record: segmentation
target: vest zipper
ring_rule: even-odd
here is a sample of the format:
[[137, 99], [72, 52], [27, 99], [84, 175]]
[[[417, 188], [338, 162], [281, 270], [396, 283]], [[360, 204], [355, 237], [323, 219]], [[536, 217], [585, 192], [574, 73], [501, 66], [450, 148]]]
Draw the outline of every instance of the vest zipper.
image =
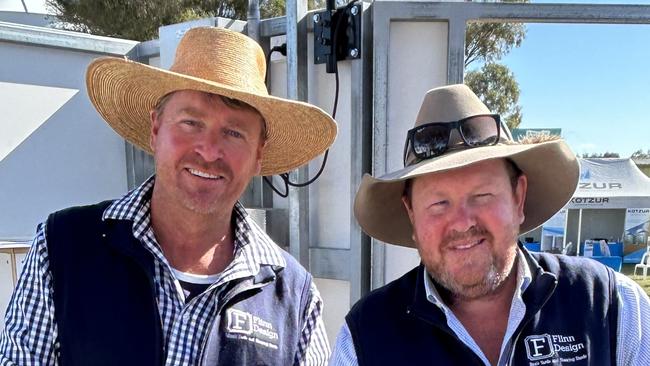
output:
[[511, 345], [509, 360], [507, 366], [513, 365], [515, 349], [519, 338], [524, 329], [530, 322], [534, 317], [534, 315], [538, 313], [544, 306], [548, 301], [553, 294], [556, 286], [557, 286], [557, 280], [555, 280], [555, 283], [552, 289], [547, 294], [541, 303], [540, 307], [537, 311], [522, 322], [515, 333], [515, 337]]

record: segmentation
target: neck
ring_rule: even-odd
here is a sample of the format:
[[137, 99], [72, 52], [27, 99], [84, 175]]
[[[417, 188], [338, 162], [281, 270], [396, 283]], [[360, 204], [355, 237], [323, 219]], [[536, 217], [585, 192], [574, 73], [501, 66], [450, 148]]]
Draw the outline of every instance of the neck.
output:
[[469, 315], [474, 314], [478, 315], [502, 313], [509, 314], [510, 306], [515, 292], [517, 280], [517, 268], [516, 261], [511, 271], [506, 279], [495, 291], [480, 297], [471, 299], [458, 297], [450, 293], [448, 303], [450, 308], [455, 314], [459, 313]]
[[205, 214], [195, 212], [179, 205], [172, 205], [169, 200], [165, 200], [154, 185], [151, 202], [151, 223], [154, 234], [165, 256], [173, 268], [183, 272], [208, 275], [222, 272], [232, 260], [234, 251], [233, 232], [231, 221], [233, 208], [225, 209], [220, 212]]
[[455, 315], [479, 346], [492, 365], [497, 365], [500, 355], [500, 350], [507, 327], [512, 300], [516, 289], [517, 281], [517, 259], [515, 261], [508, 277], [496, 290], [491, 293], [478, 298], [469, 299], [456, 297], [452, 297], [449, 302], [450, 308]]

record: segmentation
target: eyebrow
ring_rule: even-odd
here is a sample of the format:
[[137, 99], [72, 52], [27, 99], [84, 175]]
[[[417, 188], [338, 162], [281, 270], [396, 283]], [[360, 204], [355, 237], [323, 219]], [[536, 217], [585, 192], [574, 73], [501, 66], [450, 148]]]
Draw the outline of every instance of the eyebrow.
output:
[[[227, 126], [241, 129], [247, 132], [251, 132], [252, 129], [254, 129], [254, 121], [242, 121], [241, 118], [228, 118], [226, 121]], [[186, 107], [177, 112], [177, 116], [178, 115], [186, 114], [192, 117], [201, 119], [205, 117], [206, 113], [201, 112], [201, 110], [190, 106], [191, 107]]]
[[186, 107], [177, 112], [178, 115], [182, 114], [186, 114], [190, 115], [194, 117], [203, 117], [205, 113], [201, 113], [200, 110], [197, 109], [192, 107]]

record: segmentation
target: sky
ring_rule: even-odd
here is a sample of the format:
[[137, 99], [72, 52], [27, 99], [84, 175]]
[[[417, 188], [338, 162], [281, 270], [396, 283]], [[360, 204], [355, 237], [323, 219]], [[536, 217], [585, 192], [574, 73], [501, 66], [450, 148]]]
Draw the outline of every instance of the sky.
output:
[[[576, 154], [614, 152], [619, 153], [621, 157], [627, 157], [637, 150], [650, 151], [650, 25], [551, 24], [527, 24], [528, 33], [521, 47], [514, 50], [500, 61], [507, 65], [515, 75], [521, 89], [520, 102], [523, 114], [521, 128], [562, 128], [562, 134]], [[622, 4], [627, 3], [650, 5], [650, 1], [602, 1], [594, 0], [584, 1], [574, 0], [570, 3]], [[537, 3], [558, 3], [561, 1], [533, 1]]]

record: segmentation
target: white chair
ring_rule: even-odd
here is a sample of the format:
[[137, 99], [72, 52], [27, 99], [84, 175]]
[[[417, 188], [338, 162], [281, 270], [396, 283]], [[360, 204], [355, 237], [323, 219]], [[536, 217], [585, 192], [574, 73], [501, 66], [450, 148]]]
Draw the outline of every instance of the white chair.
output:
[[570, 242], [568, 242], [566, 246], [562, 249], [561, 253], [564, 255], [570, 255], [574, 254], [573, 251], [573, 244], [570, 240]]
[[634, 270], [634, 274], [635, 278], [637, 275], [637, 269], [642, 269], [643, 271], [643, 279], [645, 279], [647, 275], [648, 269], [650, 269], [650, 252], [646, 251], [643, 255], [641, 260], [640, 263], [635, 265]]
[[611, 253], [608, 245], [606, 241], [604, 240], [600, 240], [599, 243], [601, 256], [611, 256]]

